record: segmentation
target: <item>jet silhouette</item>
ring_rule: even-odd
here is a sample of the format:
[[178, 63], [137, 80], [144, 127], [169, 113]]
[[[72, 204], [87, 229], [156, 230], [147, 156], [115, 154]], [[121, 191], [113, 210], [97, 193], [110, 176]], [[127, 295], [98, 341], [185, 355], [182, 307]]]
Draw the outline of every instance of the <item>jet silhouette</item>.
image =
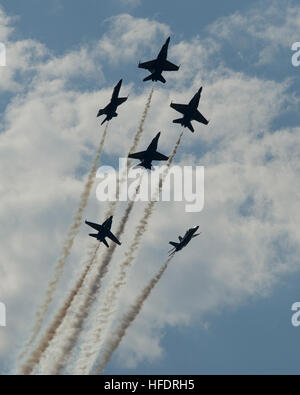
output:
[[166, 83], [166, 81], [162, 75], [163, 70], [164, 71], [178, 71], [179, 69], [180, 68], [167, 60], [168, 50], [170, 40], [170, 36], [166, 41], [166, 42], [163, 46], [157, 58], [154, 60], [142, 63], [139, 63], [139, 68], [142, 68], [148, 70], [151, 74], [142, 81], [146, 81], [151, 80], [154, 81], [161, 81], [162, 83]]
[[185, 233], [184, 237], [179, 236], [179, 243], [174, 242], [170, 242], [168, 243], [174, 247], [169, 251], [170, 255], [168, 256], [171, 256], [175, 254], [177, 252], [181, 250], [188, 245], [191, 240], [196, 237], [200, 235], [202, 233], [196, 234], [195, 234], [199, 228], [199, 226], [194, 227], [196, 228], [191, 228]]
[[119, 97], [119, 94], [123, 80], [121, 79], [118, 84], [114, 88], [110, 103], [103, 109], [100, 109], [97, 115], [97, 117], [101, 116], [102, 115], [106, 115], [106, 117], [102, 123], [100, 124], [103, 125], [106, 121], [110, 121], [113, 117], [117, 117], [118, 115], [116, 111], [118, 106], [119, 106], [126, 101], [127, 101], [128, 97], [122, 97], [124, 98]]
[[197, 121], [206, 125], [210, 122], [209, 121], [205, 119], [203, 115], [198, 111], [198, 108], [201, 96], [202, 90], [202, 86], [199, 90], [188, 104], [176, 104], [172, 102], [170, 106], [178, 112], [182, 113], [184, 115], [183, 118], [180, 118], [173, 121], [173, 123], [177, 123], [183, 125], [181, 126], [187, 127], [192, 131], [190, 132], [194, 132], [194, 129], [191, 123], [193, 120]]
[[119, 245], [121, 245], [120, 241], [116, 238], [110, 230], [112, 225], [113, 216], [112, 216], [108, 219], [101, 225], [85, 221], [86, 224], [94, 229], [99, 232], [96, 234], [89, 234], [89, 237], [90, 236], [105, 244], [105, 245], [108, 249], [109, 246], [106, 240], [106, 237], [110, 238], [112, 241]]
[[137, 153], [131, 154], [127, 157], [134, 159], [138, 159], [142, 161], [141, 162], [138, 166], [140, 166], [150, 170], [152, 169], [152, 162], [153, 160], [160, 161], [165, 161], [169, 159], [168, 157], [158, 152], [157, 151], [158, 141], [161, 133], [159, 132], [155, 138], [154, 138], [149, 146], [146, 151], [144, 151]]

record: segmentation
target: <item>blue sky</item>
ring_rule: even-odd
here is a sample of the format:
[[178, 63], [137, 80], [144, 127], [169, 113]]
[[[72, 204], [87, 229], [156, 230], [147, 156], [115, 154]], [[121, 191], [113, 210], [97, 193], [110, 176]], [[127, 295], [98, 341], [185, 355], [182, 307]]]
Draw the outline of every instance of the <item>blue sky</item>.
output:
[[[236, 310], [228, 309], [210, 314], [211, 328], [207, 330], [200, 327], [194, 328], [169, 329], [165, 334], [162, 342], [165, 350], [165, 356], [156, 364], [142, 363], [134, 373], [141, 374], [253, 374], [298, 374], [299, 353], [296, 345], [298, 340], [298, 328], [294, 328], [291, 324], [291, 303], [298, 298], [299, 274], [284, 281], [270, 297], [260, 299], [254, 298]], [[122, 369], [114, 359], [106, 373], [113, 374], [132, 374], [132, 369]]]
[[[35, 0], [2, 0], [3, 10], [14, 30], [10, 33], [0, 32], [0, 39], [8, 44], [8, 64], [0, 84], [3, 139], [0, 145], [3, 161], [1, 166], [8, 169], [0, 183], [10, 191], [1, 210], [9, 239], [2, 260], [13, 263], [10, 267], [5, 263], [1, 269], [6, 276], [6, 287], [0, 299], [7, 303], [14, 329], [0, 329], [0, 366], [4, 372], [13, 366], [13, 358], [28, 333], [31, 321], [61, 247], [61, 235], [66, 232], [82, 187], [82, 174], [88, 171], [96, 140], [94, 114], [100, 103], [110, 95], [111, 88], [120, 77], [124, 78], [123, 90], [130, 97], [127, 113], [124, 105], [105, 149], [103, 161], [113, 164], [129, 144], [137, 124], [135, 113], [141, 113], [150, 88], [141, 82], [145, 74], [137, 66], [138, 60], [152, 60], [169, 33], [171, 37], [170, 60], [183, 64], [179, 74], [167, 76], [168, 84], [156, 89], [142, 144], [148, 141], [156, 129], [163, 130], [162, 151], [169, 150], [177, 135], [171, 122], [173, 113], [163, 105], [172, 100], [187, 101], [202, 84], [204, 88], [200, 109], [212, 122], [211, 129], [198, 128], [194, 136], [186, 132], [177, 160], [181, 164], [188, 163], [206, 165], [206, 198], [205, 210], [197, 215], [183, 214], [181, 205], [159, 205], [136, 261], [145, 263], [133, 271], [119, 307], [120, 315], [152, 273], [151, 267], [158, 268], [166, 249], [166, 242], [192, 225], [200, 223], [204, 237], [170, 267], [104, 372], [110, 374], [188, 374], [297, 373], [300, 360], [297, 344], [300, 329], [291, 326], [291, 305], [299, 299], [299, 232], [297, 228], [299, 193], [299, 69], [291, 65], [291, 44], [300, 40], [299, 23], [300, 7], [293, 1], [276, 2], [196, 1], [167, 0], [162, 2], [130, 0], [50, 0], [46, 2]], [[86, 242], [86, 233], [82, 228], [70, 259], [78, 274]], [[70, 276], [74, 275], [69, 265], [58, 294], [62, 298]], [[91, 217], [103, 209], [93, 197], [87, 212]], [[126, 36], [138, 26], [137, 45]], [[15, 165], [8, 165], [10, 156], [17, 158]], [[15, 178], [15, 186], [11, 188], [9, 175]], [[20, 226], [29, 230], [25, 237]], [[24, 192], [18, 200], [15, 191]], [[135, 223], [130, 223], [129, 234]]]
[[[106, 30], [105, 20], [110, 17], [121, 13], [128, 12], [135, 17], [150, 18], [168, 24], [176, 35], [188, 39], [202, 32], [205, 27], [213, 22], [219, 17], [230, 15], [236, 11], [246, 10], [248, 6], [237, 1], [231, 1], [224, 3], [214, 0], [205, 5], [193, 0], [184, 5], [180, 0], [175, 0], [171, 3], [166, 1], [159, 5], [154, 2], [123, 1], [115, 0], [109, 2], [90, 0], [86, 3], [68, 0], [52, 0], [43, 5], [38, 0], [29, 0], [26, 4], [17, 0], [8, 1], [4, 0], [2, 3], [8, 14], [22, 16], [18, 22], [18, 34], [22, 37], [37, 39], [36, 37], [57, 53], [62, 53], [90, 40], [97, 40]], [[64, 38], [58, 41], [59, 36]], [[258, 2], [254, 0], [253, 5]]]

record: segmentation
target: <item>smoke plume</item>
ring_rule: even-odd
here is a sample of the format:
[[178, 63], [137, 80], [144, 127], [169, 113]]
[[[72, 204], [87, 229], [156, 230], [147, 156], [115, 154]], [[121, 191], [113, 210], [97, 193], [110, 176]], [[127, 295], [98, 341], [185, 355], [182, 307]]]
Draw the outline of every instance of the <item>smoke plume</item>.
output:
[[107, 124], [102, 137], [91, 169], [89, 173], [87, 181], [84, 187], [84, 190], [80, 198], [79, 205], [74, 217], [73, 222], [64, 243], [61, 256], [59, 259], [55, 269], [54, 277], [48, 285], [45, 301], [37, 312], [35, 322], [30, 339], [25, 345], [24, 350], [18, 358], [22, 358], [36, 338], [42, 326], [49, 307], [53, 299], [53, 295], [63, 272], [64, 266], [69, 255], [80, 226], [82, 221], [83, 212], [87, 205], [90, 193], [94, 184], [98, 164], [105, 141], [109, 124]]
[[[82, 330], [85, 320], [88, 315], [94, 300], [93, 296], [98, 292], [101, 286], [102, 280], [108, 271], [108, 267], [116, 247], [114, 243], [104, 256], [97, 270], [96, 271], [94, 281], [92, 281], [89, 287], [89, 291], [87, 295], [83, 297], [77, 313], [71, 320], [70, 325], [70, 329], [68, 326], [68, 333], [66, 333], [66, 338], [62, 341], [61, 358], [57, 357], [52, 368], [52, 374], [58, 374], [63, 368], [68, 360]], [[154, 88], [152, 88], [150, 93], [136, 134], [132, 145], [129, 152], [130, 152], [136, 148], [143, 132], [143, 127], [151, 104]], [[128, 205], [120, 224], [116, 235], [118, 239], [123, 232], [127, 221], [134, 205], [134, 201], [131, 201]], [[112, 202], [109, 207], [107, 214], [107, 216], [113, 215], [117, 202]], [[65, 313], [64, 317], [59, 317], [60, 325], [67, 312], [68, 311], [62, 308], [61, 311]], [[95, 251], [95, 256], [97, 255], [97, 251]]]
[[84, 271], [67, 297], [63, 305], [55, 316], [53, 320], [46, 330], [44, 334], [40, 340], [39, 340], [38, 344], [30, 354], [26, 361], [22, 365], [19, 370], [19, 373], [23, 375], [30, 375], [33, 371], [36, 365], [38, 365], [44, 353], [45, 353], [56, 334], [58, 329], [61, 325], [69, 310], [72, 304], [79, 292], [91, 268], [95, 262], [97, 253], [100, 245], [98, 244], [94, 250], [93, 255], [89, 261]]
[[[114, 253], [116, 246], [114, 243], [106, 253], [96, 274], [95, 280], [91, 285], [89, 294], [83, 304], [86, 310], [78, 314], [75, 318], [73, 324], [73, 331], [70, 332], [65, 347], [65, 353], [63, 357], [64, 361], [67, 361], [77, 341], [85, 320], [88, 315], [93, 302], [92, 295], [99, 291], [103, 277], [108, 273], [108, 265], [110, 262]], [[154, 87], [152, 87], [141, 119], [135, 136], [132, 144], [130, 148], [129, 153], [135, 150], [137, 147], [144, 129], [144, 125], [151, 103], [154, 91]], [[131, 201], [128, 206], [122, 219], [116, 234], [117, 238], [123, 233], [127, 221], [134, 205], [134, 201]], [[116, 201], [111, 202], [105, 215], [106, 218], [114, 214], [117, 204], [117, 198]], [[56, 367], [53, 371], [59, 372], [63, 367], [64, 363], [56, 363]], [[117, 197], [119, 193], [119, 184], [118, 182]], [[121, 182], [126, 175], [124, 174], [121, 178]], [[128, 160], [128, 166], [130, 166], [130, 162]]]
[[[125, 255], [125, 259], [118, 268], [118, 271], [116, 275], [105, 294], [103, 305], [100, 306], [100, 310], [97, 314], [94, 320], [92, 332], [86, 343], [82, 347], [82, 351], [76, 366], [76, 373], [87, 374], [90, 370], [97, 356], [101, 344], [100, 344], [103, 333], [110, 323], [116, 308], [117, 298], [122, 288], [126, 283], [128, 270], [135, 257], [135, 254], [139, 247], [141, 239], [147, 228], [148, 223], [157, 200], [155, 199], [149, 202], [144, 211], [144, 214], [136, 230], [134, 239], [128, 251]], [[179, 147], [183, 134], [181, 133], [170, 156], [165, 170], [159, 183], [158, 188], [157, 195], [159, 195], [168, 172]], [[112, 257], [108, 252], [108, 262]]]
[[140, 296], [136, 299], [135, 303], [131, 306], [126, 314], [121, 318], [118, 326], [105, 346], [103, 351], [101, 360], [95, 370], [95, 375], [98, 375], [102, 373], [105, 367], [110, 360], [112, 355], [119, 345], [124, 337], [128, 329], [134, 321], [140, 312], [146, 300], [149, 296], [156, 285], [159, 281], [166, 270], [173, 257], [170, 257], [155, 276], [151, 280], [147, 286], [145, 287]]
[[[146, 104], [142, 117], [139, 124], [138, 129], [135, 135], [127, 156], [131, 153], [136, 150], [144, 130], [144, 126], [150, 107], [154, 91], [154, 87], [152, 87], [148, 98]], [[117, 184], [117, 189], [116, 194], [117, 198], [116, 201], [112, 201], [109, 206], [106, 215], [107, 218], [114, 214], [117, 204], [118, 197], [119, 193], [119, 184], [123, 184], [122, 183], [127, 174], [125, 173], [121, 175], [121, 180]], [[131, 161], [129, 158], [127, 161], [127, 168], [131, 166]]]
[[[95, 344], [96, 340], [93, 339], [93, 345], [94, 349], [92, 349], [89, 341], [87, 339], [87, 343], [84, 343], [81, 348], [81, 355], [78, 360], [76, 364], [75, 369], [76, 373], [80, 374], [84, 374], [91, 359], [90, 357], [95, 354], [96, 349], [96, 356], [98, 347]], [[133, 196], [133, 200], [129, 202], [120, 223], [116, 233], [116, 237], [119, 238], [124, 233], [125, 227], [134, 206], [135, 201]], [[102, 262], [106, 267], [112, 258], [116, 248], [116, 244], [113, 244], [107, 252], [103, 258]], [[140, 186], [138, 186], [135, 193], [135, 196], [139, 193]], [[75, 339], [74, 346], [77, 340], [77, 339]], [[86, 337], [89, 339], [89, 336]]]
[[[117, 245], [113, 243], [105, 254], [97, 268], [93, 278], [88, 286], [87, 292], [83, 295], [76, 313], [74, 316], [70, 317], [70, 321], [68, 324], [68, 329], [62, 336], [60, 349], [51, 369], [51, 374], [59, 374], [67, 363], [71, 355], [73, 349], [76, 344], [84, 325], [85, 321], [88, 316], [96, 296], [101, 287], [102, 281], [108, 271], [108, 266], [111, 260]], [[118, 238], [123, 234], [127, 222], [135, 202], [130, 201], [122, 218], [116, 233], [116, 237]], [[139, 190], [139, 186], [135, 192], [137, 194]], [[95, 257], [97, 255], [96, 251]]]

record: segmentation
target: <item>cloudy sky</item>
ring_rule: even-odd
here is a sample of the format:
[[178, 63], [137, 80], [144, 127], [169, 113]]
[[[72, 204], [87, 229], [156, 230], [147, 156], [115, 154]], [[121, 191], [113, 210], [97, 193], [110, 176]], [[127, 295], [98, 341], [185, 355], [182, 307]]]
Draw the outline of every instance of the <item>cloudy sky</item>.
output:
[[[142, 0], [50, 0], [43, 2], [36, 0], [2, 0], [0, 11], [0, 41], [6, 45], [7, 67], [0, 67], [0, 158], [1, 222], [0, 301], [7, 305], [7, 328], [0, 328], [0, 373], [9, 372], [14, 367], [16, 355], [28, 336], [35, 312], [42, 301], [45, 289], [52, 274], [98, 144], [102, 129], [94, 115], [110, 96], [112, 87], [123, 77], [122, 93], [130, 97], [110, 126], [101, 164], [112, 165], [128, 151], [152, 85], [141, 82], [146, 74], [137, 68], [138, 61], [153, 59], [167, 37], [171, 35], [169, 59], [182, 67], [179, 72], [166, 74], [167, 85], [156, 84], [152, 103], [140, 146], [144, 147], [161, 130], [160, 152], [170, 153], [182, 129], [171, 121], [177, 116], [169, 106], [170, 101], [185, 102], [203, 85], [200, 111], [211, 121], [208, 127], [197, 124], [193, 135], [186, 129], [175, 163], [205, 166], [205, 207], [201, 213], [187, 214], [182, 203], [158, 203], [118, 307], [119, 316], [165, 260], [169, 240], [174, 240], [188, 228], [199, 224], [203, 234], [181, 254], [177, 255], [104, 372], [111, 374], [175, 373], [298, 373], [300, 358], [298, 348], [299, 329], [291, 325], [291, 304], [300, 300], [299, 162], [300, 140], [299, 68], [291, 66], [292, 44], [300, 40], [300, 7], [296, 1], [198, 1], [167, 0], [159, 3]], [[51, 310], [55, 310], [80, 272], [89, 242], [86, 228], [82, 225]], [[142, 203], [137, 205], [111, 267], [113, 272], [122, 258], [143, 208]], [[85, 217], [101, 222], [106, 205], [98, 202], [93, 190]], [[122, 213], [122, 206], [115, 217], [116, 222]]]

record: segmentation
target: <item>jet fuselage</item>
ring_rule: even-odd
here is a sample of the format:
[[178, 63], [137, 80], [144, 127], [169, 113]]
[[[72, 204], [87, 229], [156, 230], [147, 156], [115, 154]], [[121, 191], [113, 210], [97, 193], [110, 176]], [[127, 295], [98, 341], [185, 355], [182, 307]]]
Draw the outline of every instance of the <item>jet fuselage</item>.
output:
[[161, 134], [160, 131], [152, 141], [146, 150], [138, 153], [134, 153], [129, 155], [129, 158], [134, 159], [138, 159], [142, 162], [137, 166], [140, 166], [150, 170], [152, 170], [152, 161], [154, 160], [161, 161], [165, 161], [169, 159], [168, 157], [158, 152], [157, 153], [158, 142]]
[[152, 163], [154, 155], [156, 152], [158, 144], [159, 136], [160, 138], [160, 132], [154, 139], [146, 151], [145, 156], [142, 162], [142, 166], [150, 170], [152, 169]]
[[188, 245], [191, 240], [196, 232], [198, 231], [199, 227], [198, 225], [197, 227], [189, 229], [184, 236], [180, 244], [180, 248], [177, 250], [180, 250]]
[[[170, 42], [170, 38], [168, 38], [167, 41], [162, 48], [157, 58], [157, 62], [155, 67], [156, 68], [152, 70], [153, 76], [153, 78], [156, 78], [156, 76], [161, 76], [161, 75], [164, 70], [165, 63], [167, 59], [169, 43]], [[154, 79], [154, 81], [157, 81], [159, 79]]]
[[163, 71], [178, 71], [180, 66], [177, 66], [167, 60], [169, 43], [170, 43], [170, 36], [166, 41], [159, 53], [156, 59], [143, 63], [139, 63], [139, 68], [143, 68], [149, 71], [151, 74], [142, 81], [148, 81], [150, 80], [155, 81], [159, 81], [163, 83], [167, 83], [165, 79], [162, 75]]
[[194, 227], [196, 228], [191, 228], [187, 231], [183, 237], [179, 237], [179, 243], [175, 242], [170, 242], [169, 245], [170, 243], [173, 247], [174, 248], [170, 251], [169, 252], [171, 253], [170, 256], [186, 247], [190, 242], [191, 240], [201, 234], [196, 234], [199, 228], [199, 226]]
[[118, 106], [117, 102], [113, 102], [113, 101], [107, 105], [106, 109], [107, 121], [111, 120], [113, 118], [118, 116], [117, 112], [116, 111]]
[[89, 236], [90, 236], [105, 244], [106, 247], [110, 247], [109, 246], [106, 239], [107, 238], [111, 239], [112, 241], [119, 245], [121, 245], [121, 243], [111, 231], [112, 222], [113, 220], [113, 216], [112, 216], [106, 220], [102, 225], [96, 223], [88, 222], [90, 221], [85, 221], [86, 224], [96, 230], [99, 233], [89, 234]]
[[118, 107], [119, 106], [126, 101], [127, 101], [127, 98], [123, 97], [119, 97], [120, 90], [122, 85], [122, 78], [117, 85], [115, 87], [110, 101], [108, 105], [104, 108], [99, 110], [97, 117], [98, 117], [102, 115], [106, 115], [106, 117], [102, 123], [103, 124], [108, 121], [109, 121], [113, 118], [118, 116], [117, 112], [116, 111]]
[[187, 109], [182, 119], [182, 126], [187, 127], [194, 118], [194, 115], [198, 108], [200, 100], [202, 88], [195, 94], [195, 95], [191, 100], [188, 105]]
[[188, 104], [177, 104], [172, 102], [170, 106], [178, 112], [180, 112], [183, 116], [182, 118], [176, 119], [172, 123], [177, 123], [183, 125], [181, 126], [186, 127], [189, 128], [194, 133], [194, 129], [192, 124], [191, 121], [196, 121], [202, 123], [206, 125], [209, 123], [198, 110], [198, 108], [201, 96], [202, 90], [202, 86], [199, 90], [190, 101]]

